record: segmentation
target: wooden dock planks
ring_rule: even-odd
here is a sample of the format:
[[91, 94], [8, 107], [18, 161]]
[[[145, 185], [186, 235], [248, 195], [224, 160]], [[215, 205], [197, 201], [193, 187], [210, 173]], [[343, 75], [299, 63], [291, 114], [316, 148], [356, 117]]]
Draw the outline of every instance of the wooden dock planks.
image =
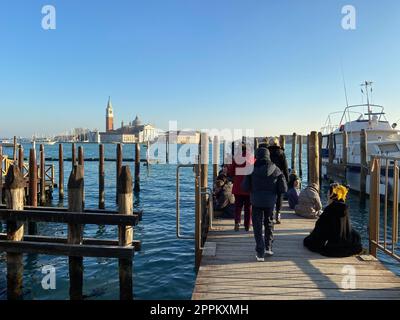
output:
[[[344, 300], [355, 299], [359, 300], [374, 299], [400, 299], [400, 278], [386, 268], [378, 261], [369, 256], [341, 258], [328, 258], [311, 252], [303, 247], [303, 240], [314, 227], [315, 221], [298, 217], [288, 210], [282, 214], [283, 219], [281, 225], [275, 225], [274, 256], [262, 262], [255, 262], [255, 243], [252, 231], [247, 233], [243, 230], [237, 232], [233, 232], [233, 222], [229, 220], [214, 220], [214, 230], [209, 232], [207, 241], [192, 297], [193, 300], [209, 299], [213, 300], [226, 299], [244, 300], [261, 299], [279, 300], [306, 299], [317, 299]], [[345, 289], [342, 283], [349, 272], [349, 267], [355, 269], [355, 288]]]

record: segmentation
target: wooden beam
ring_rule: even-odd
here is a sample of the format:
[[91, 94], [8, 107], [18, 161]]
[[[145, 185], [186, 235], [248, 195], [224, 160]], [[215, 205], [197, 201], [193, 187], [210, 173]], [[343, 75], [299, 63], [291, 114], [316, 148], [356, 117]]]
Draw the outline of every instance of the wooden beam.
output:
[[[41, 243], [42, 242], [50, 243], [67, 244], [67, 238], [55, 237], [51, 236], [31, 235], [24, 235], [23, 240], [24, 241]], [[83, 238], [83, 245], [92, 246], [90, 245], [99, 246], [118, 246], [120, 241], [116, 240], [102, 239], [90, 238]], [[141, 251], [141, 240], [133, 240], [132, 245], [136, 251]], [[7, 234], [3, 233], [0, 233], [0, 240], [7, 240]]]
[[24, 253], [52, 255], [61, 255], [68, 256], [72, 258], [93, 257], [103, 257], [120, 258], [131, 259], [133, 256], [135, 248], [131, 246], [124, 247], [118, 246], [90, 245], [78, 244], [66, 244], [58, 243], [40, 242], [20, 241], [0, 240], [0, 251], [4, 251], [9, 253], [22, 255]]

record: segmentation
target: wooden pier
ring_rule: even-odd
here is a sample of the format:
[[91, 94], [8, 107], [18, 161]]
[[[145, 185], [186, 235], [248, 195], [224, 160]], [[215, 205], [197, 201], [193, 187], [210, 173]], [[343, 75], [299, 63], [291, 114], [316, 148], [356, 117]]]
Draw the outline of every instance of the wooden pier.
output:
[[334, 300], [355, 299], [359, 300], [376, 299], [400, 299], [400, 278], [390, 271], [372, 256], [368, 255], [343, 258], [329, 258], [310, 251], [303, 246], [303, 240], [311, 231], [314, 227], [315, 221], [299, 217], [286, 208], [282, 213], [282, 225], [275, 225], [273, 250], [275, 254], [263, 262], [257, 262], [255, 258], [255, 243], [252, 228], [249, 233], [244, 231], [234, 232], [232, 220], [225, 220], [221, 219], [213, 221], [213, 230], [210, 230], [204, 248], [201, 263], [192, 297], [195, 301], [204, 299], [217, 300], [221, 299], [254, 300], [330, 299]]

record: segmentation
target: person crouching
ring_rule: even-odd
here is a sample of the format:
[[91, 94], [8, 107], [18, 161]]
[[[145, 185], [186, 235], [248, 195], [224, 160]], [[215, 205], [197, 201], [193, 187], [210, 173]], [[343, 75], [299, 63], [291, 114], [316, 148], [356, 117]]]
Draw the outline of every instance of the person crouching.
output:
[[[253, 209], [252, 216], [253, 228], [256, 245], [256, 257], [257, 261], [264, 261], [264, 255], [273, 256], [272, 246], [273, 238], [273, 214], [278, 195], [287, 192], [287, 186], [285, 177], [281, 171], [271, 160], [268, 148], [259, 148], [256, 153], [256, 159], [252, 174], [246, 176], [242, 183], [242, 189], [250, 193], [250, 200]], [[263, 237], [263, 224], [265, 229]]]

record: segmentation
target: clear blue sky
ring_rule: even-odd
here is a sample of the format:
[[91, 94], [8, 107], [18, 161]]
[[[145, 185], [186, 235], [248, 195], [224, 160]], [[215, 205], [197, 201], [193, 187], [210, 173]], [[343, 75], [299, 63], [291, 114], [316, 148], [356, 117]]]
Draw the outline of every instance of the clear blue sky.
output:
[[[144, 121], [165, 129], [169, 120], [178, 120], [180, 128], [255, 128], [257, 134], [302, 133], [320, 128], [329, 112], [342, 109], [344, 101], [341, 67], [343, 65], [351, 104], [361, 102], [359, 84], [364, 80], [375, 81], [375, 102], [384, 104], [391, 120], [400, 119], [400, 1], [396, 0], [212, 0], [82, 0], [0, 0], [0, 136], [25, 135], [36, 133], [56, 134], [74, 127], [105, 128], [104, 114], [108, 96], [112, 97], [117, 126], [123, 120], [133, 120], [137, 113]], [[342, 7], [347, 4], [353, 4], [357, 10], [357, 30], [347, 32], [341, 28]], [[42, 6], [48, 4], [55, 5], [57, 12], [57, 30], [46, 31], [41, 28]]]

